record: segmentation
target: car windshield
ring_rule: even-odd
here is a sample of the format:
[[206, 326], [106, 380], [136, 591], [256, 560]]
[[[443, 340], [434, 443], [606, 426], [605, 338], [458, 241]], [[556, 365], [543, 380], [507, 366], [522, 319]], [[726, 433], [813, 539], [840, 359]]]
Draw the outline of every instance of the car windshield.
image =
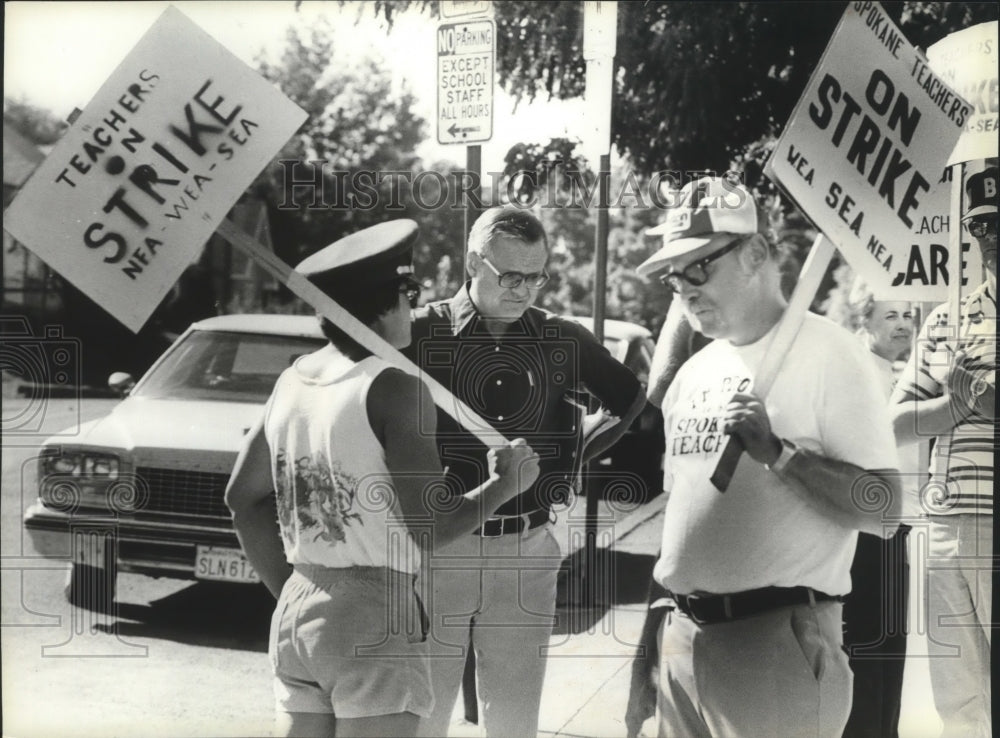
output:
[[265, 402], [279, 374], [301, 355], [314, 351], [325, 344], [325, 339], [281, 335], [197, 330], [192, 332], [172, 347], [164, 359], [147, 374], [133, 392], [131, 396], [162, 399], [207, 400], [241, 402]]

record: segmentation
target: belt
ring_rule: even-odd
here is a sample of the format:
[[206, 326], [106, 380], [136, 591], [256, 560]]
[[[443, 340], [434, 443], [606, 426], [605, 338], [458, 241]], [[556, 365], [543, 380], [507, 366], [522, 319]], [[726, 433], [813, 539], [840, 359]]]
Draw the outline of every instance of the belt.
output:
[[544, 525], [550, 521], [550, 511], [545, 509], [538, 509], [521, 515], [507, 516], [499, 516], [488, 518], [480, 528], [475, 530], [475, 534], [484, 537], [496, 537], [513, 533], [519, 533]]
[[750, 617], [768, 611], [784, 607], [835, 600], [840, 598], [803, 586], [789, 588], [781, 587], [769, 587], [730, 594], [718, 595], [690, 595], [668, 594], [678, 609], [698, 624], [707, 624], [737, 620]]

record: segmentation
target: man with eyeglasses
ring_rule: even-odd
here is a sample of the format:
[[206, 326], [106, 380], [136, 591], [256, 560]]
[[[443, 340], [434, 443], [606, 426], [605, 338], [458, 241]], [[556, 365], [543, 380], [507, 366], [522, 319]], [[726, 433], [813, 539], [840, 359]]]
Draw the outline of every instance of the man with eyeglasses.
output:
[[[410, 354], [414, 361], [506, 437], [523, 437], [541, 457], [538, 481], [520, 496], [496, 509], [483, 526], [468, 538], [437, 549], [425, 567], [430, 591], [432, 681], [436, 702], [432, 716], [421, 723], [421, 735], [446, 736], [461, 681], [469, 642], [475, 650], [481, 721], [488, 736], [536, 736], [545, 661], [555, 610], [557, 574], [562, 560], [561, 548], [551, 531], [553, 505], [566, 499], [582, 463], [617, 442], [646, 403], [640, 382], [581, 326], [533, 306], [539, 290], [549, 279], [547, 237], [539, 220], [528, 211], [510, 206], [488, 209], [476, 220], [469, 235], [466, 268], [470, 278], [453, 298], [429, 304], [415, 313]], [[481, 485], [487, 473], [481, 444], [443, 413], [439, 413], [437, 439], [450, 488], [442, 497]], [[586, 416], [579, 392], [590, 393], [603, 408]]]
[[[660, 553], [652, 576], [666, 592], [667, 611], [659, 632], [658, 729], [663, 736], [840, 736], [849, 714], [852, 675], [842, 647], [842, 598], [850, 589], [850, 569], [859, 529], [888, 538], [894, 530], [901, 499], [896, 472], [896, 450], [884, 397], [871, 356], [848, 331], [819, 316], [807, 314], [765, 398], [755, 395], [755, 377], [786, 308], [776, 250], [767, 233], [767, 222], [746, 188], [727, 179], [705, 177], [687, 184], [662, 225], [649, 231], [664, 238], [664, 246], [638, 268], [639, 275], [656, 278], [673, 291], [693, 329], [714, 341], [684, 361], [662, 402], [667, 437], [664, 490], [668, 493]], [[725, 492], [717, 489], [710, 480], [725, 445], [731, 439], [745, 450]]]
[[962, 222], [980, 248], [987, 279], [962, 300], [958, 324], [949, 317], [949, 304], [941, 305], [929, 314], [919, 334], [915, 349], [893, 392], [895, 431], [901, 444], [934, 438], [930, 481], [921, 493], [921, 501], [929, 526], [927, 583], [929, 666], [935, 707], [944, 724], [943, 736], [991, 736], [991, 706], [990, 669], [993, 532], [996, 352], [996, 264], [998, 201], [998, 168], [995, 159], [965, 180], [966, 210]]

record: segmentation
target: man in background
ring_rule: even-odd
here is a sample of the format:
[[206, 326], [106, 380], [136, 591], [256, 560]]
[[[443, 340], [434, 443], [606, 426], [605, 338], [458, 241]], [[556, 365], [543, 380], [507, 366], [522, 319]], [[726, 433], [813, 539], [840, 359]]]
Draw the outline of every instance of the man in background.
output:
[[968, 736], [983, 738], [991, 735], [991, 704], [990, 669], [994, 478], [996, 343], [996, 273], [998, 174], [997, 160], [988, 160], [985, 169], [966, 178], [966, 207], [962, 222], [981, 250], [987, 279], [962, 300], [957, 321], [949, 315], [949, 304], [943, 304], [930, 313], [919, 334], [915, 350], [901, 376], [890, 401], [895, 404], [894, 430], [901, 445], [934, 437], [930, 480], [921, 496], [929, 527], [929, 567], [927, 583], [928, 639], [931, 648], [944, 647], [945, 653], [930, 653], [929, 666], [935, 706], [943, 722], [945, 738]]

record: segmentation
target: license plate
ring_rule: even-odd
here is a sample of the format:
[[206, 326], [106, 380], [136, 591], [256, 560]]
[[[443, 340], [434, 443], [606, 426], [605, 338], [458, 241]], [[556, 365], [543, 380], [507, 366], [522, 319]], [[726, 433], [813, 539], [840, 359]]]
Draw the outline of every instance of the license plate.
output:
[[196, 552], [195, 573], [196, 578], [206, 580], [251, 583], [256, 583], [260, 581], [259, 577], [241, 550], [203, 546], [199, 545]]

